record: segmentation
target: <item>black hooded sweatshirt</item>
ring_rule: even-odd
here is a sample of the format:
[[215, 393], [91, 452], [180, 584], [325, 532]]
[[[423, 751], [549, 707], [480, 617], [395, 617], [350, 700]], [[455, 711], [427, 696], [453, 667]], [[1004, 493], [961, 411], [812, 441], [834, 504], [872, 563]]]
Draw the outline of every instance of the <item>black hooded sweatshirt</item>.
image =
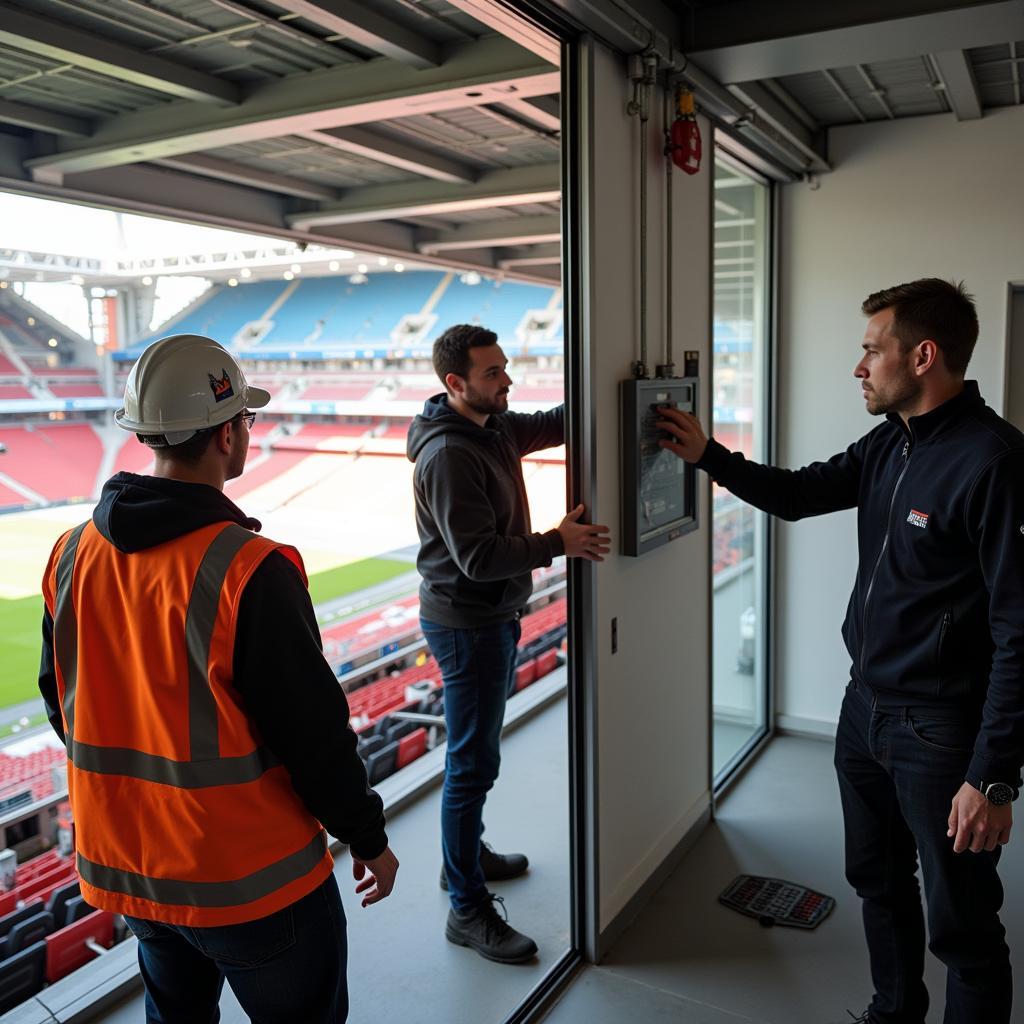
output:
[[1024, 746], [1024, 435], [986, 405], [975, 381], [967, 381], [961, 394], [907, 423], [894, 414], [839, 455], [794, 471], [759, 465], [711, 440], [698, 465], [742, 500], [789, 521], [857, 507], [859, 566], [843, 629], [853, 678], [873, 688], [879, 705], [915, 709], [923, 715], [952, 712], [980, 725], [966, 781], [979, 788], [981, 783], [1019, 784]]
[[530, 511], [520, 460], [525, 454], [564, 444], [564, 407], [528, 414], [509, 412], [491, 416], [482, 428], [450, 407], [446, 394], [439, 394], [426, 401], [423, 413], [415, 418], [407, 436], [407, 455], [415, 463], [414, 482], [417, 524], [421, 545], [416, 565], [421, 575], [420, 617], [450, 628], [477, 628], [513, 620], [528, 602], [532, 589], [532, 570], [548, 565], [565, 550], [557, 528], [542, 534], [531, 532]]
[[[247, 583], [239, 605], [232, 680], [262, 741], [288, 769], [295, 792], [331, 835], [348, 844], [356, 856], [367, 861], [381, 854], [387, 846], [382, 800], [368, 785], [365, 768], [356, 751], [357, 738], [349, 726], [349, 708], [343, 691], [322, 653], [321, 640], [309, 593], [292, 561], [275, 551], [263, 561]], [[219, 490], [211, 486], [120, 472], [106, 483], [92, 518], [97, 530], [120, 551], [130, 554], [161, 544], [216, 522], [232, 522], [257, 532], [262, 524], [246, 515]], [[64, 741], [54, 664], [52, 616], [44, 610], [42, 654], [39, 683], [52, 727]]]

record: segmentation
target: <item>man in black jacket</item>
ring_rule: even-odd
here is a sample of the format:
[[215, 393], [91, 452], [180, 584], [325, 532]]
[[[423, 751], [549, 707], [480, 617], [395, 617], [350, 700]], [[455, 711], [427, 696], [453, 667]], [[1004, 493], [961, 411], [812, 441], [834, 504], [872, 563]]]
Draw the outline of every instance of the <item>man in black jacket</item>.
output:
[[[321, 638], [308, 590], [294, 562], [275, 550], [252, 572], [239, 600], [230, 679], [253, 731], [289, 775], [292, 788], [314, 818], [349, 846], [363, 907], [383, 899], [393, 890], [398, 863], [389, 847], [381, 799], [368, 785], [344, 693], [321, 651]], [[240, 475], [246, 462], [253, 411], [269, 402], [269, 393], [248, 386], [238, 362], [213, 340], [187, 335], [164, 339], [150, 347], [133, 369], [118, 422], [154, 449], [155, 469], [152, 477], [119, 472], [105, 484], [91, 521], [105, 540], [130, 557], [175, 542], [204, 527], [227, 522], [257, 532], [262, 524], [246, 515], [223, 493], [225, 481]], [[248, 1014], [264, 1022], [339, 1024], [348, 1016], [346, 923], [335, 878], [331, 873], [322, 884], [276, 913], [226, 926], [189, 928], [156, 920], [125, 918], [139, 940], [139, 960], [146, 988], [147, 1020], [213, 1021], [225, 977]], [[53, 730], [66, 742], [55, 664], [54, 617], [45, 610], [39, 685]], [[154, 648], [176, 627], [137, 608], [111, 607], [106, 627], [119, 636], [125, 619], [142, 614], [139, 630], [153, 630]], [[199, 859], [216, 832], [192, 835], [183, 822], [182, 843]], [[124, 804], [111, 807], [109, 828], [138, 809]], [[188, 706], [189, 677], [165, 680], [183, 691], [182, 706]], [[271, 831], [277, 823], [271, 815], [261, 826]], [[145, 722], [135, 726], [143, 743]]]
[[1001, 848], [1009, 839], [1024, 747], [1024, 435], [985, 405], [975, 382], [963, 379], [979, 331], [973, 302], [960, 285], [926, 278], [872, 294], [861, 307], [869, 319], [857, 368], [868, 412], [887, 419], [840, 455], [794, 472], [758, 465], [706, 438], [696, 418], [666, 409], [664, 447], [697, 466], [746, 502], [789, 521], [852, 507], [858, 508], [859, 567], [842, 632], [853, 664], [836, 735], [836, 763], [845, 821], [847, 877], [861, 898], [875, 994], [864, 1020], [879, 1024], [923, 1024], [929, 1000], [923, 981], [925, 930], [915, 869], [919, 856], [928, 910], [929, 949], [947, 965], [946, 1024], [1008, 1024], [1011, 1005], [1011, 970], [999, 912], [1004, 894], [996, 871]]
[[532, 571], [563, 555], [601, 561], [607, 550], [607, 527], [579, 523], [584, 507], [576, 507], [555, 530], [533, 533], [520, 459], [531, 452], [564, 444], [563, 407], [530, 415], [508, 412], [508, 364], [493, 332], [468, 324], [447, 329], [434, 344], [433, 365], [447, 392], [430, 398], [408, 433], [408, 457], [413, 461], [417, 524], [421, 545], [417, 565], [421, 575], [420, 610], [422, 629], [443, 676], [448, 741], [445, 782], [442, 797], [443, 888], [449, 889], [451, 906], [446, 926], [447, 939], [500, 963], [520, 963], [536, 955], [535, 942], [511, 928], [496, 911], [485, 881], [512, 878], [527, 871], [528, 861], [522, 854], [500, 855], [481, 842], [483, 803], [499, 772], [501, 730], [507, 695], [513, 685], [521, 614], [532, 592]]

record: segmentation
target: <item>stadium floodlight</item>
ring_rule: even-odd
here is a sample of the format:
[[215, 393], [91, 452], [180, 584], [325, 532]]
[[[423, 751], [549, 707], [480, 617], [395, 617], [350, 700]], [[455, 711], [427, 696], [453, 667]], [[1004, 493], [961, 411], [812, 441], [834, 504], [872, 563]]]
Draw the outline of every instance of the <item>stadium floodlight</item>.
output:
[[357, 273], [349, 276], [348, 280], [350, 284], [359, 285], [367, 283], [369, 278], [363, 273]]
[[329, 264], [329, 269], [333, 272], [337, 272], [340, 268], [340, 263], [336, 260], [332, 260]]
[[243, 279], [247, 279], [251, 277], [252, 273], [251, 269], [247, 267], [243, 267], [240, 271], [240, 275]]
[[357, 268], [358, 274], [366, 274], [368, 270], [368, 266], [364, 263], [360, 263]]
[[239, 282], [236, 278], [230, 278], [227, 283], [229, 287], [237, 287]]
[[290, 268], [293, 274], [297, 274], [301, 272], [302, 268], [300, 264], [294, 263], [296, 264], [292, 264]]
[[48, 339], [48, 343], [49, 347], [54, 348], [58, 347], [58, 340], [52, 337]]
[[142, 284], [145, 286], [150, 286], [153, 282], [153, 278], [147, 275], [142, 278]]
[[400, 263], [396, 263], [393, 268], [396, 273], [400, 273], [404, 272], [405, 268], [404, 264]]
[[8, 282], [6, 281], [0, 281], [0, 289], [4, 289], [8, 288]]
[[378, 258], [378, 264], [383, 267], [388, 265], [388, 258], [383, 256]]
[[290, 281], [294, 279], [295, 275], [291, 270], [287, 270], [282, 275], [284, 279]]
[[71, 276], [70, 281], [73, 285], [80, 286], [85, 283], [85, 279], [80, 275], [76, 274]]
[[35, 318], [31, 316], [27, 317], [27, 325], [31, 327], [35, 326], [36, 322]]

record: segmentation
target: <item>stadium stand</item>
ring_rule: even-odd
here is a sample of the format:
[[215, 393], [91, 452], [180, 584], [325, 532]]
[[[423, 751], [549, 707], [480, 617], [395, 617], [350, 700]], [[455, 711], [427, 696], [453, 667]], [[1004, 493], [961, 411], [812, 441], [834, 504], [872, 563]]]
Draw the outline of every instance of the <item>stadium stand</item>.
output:
[[92, 496], [103, 455], [102, 440], [89, 424], [73, 423], [57, 426], [44, 426], [0, 428], [0, 442], [8, 448], [0, 463], [0, 471], [50, 501], [82, 499]]
[[548, 287], [518, 283], [482, 280], [479, 284], [471, 285], [455, 278], [451, 283], [434, 309], [438, 326], [462, 323], [482, 324], [495, 332], [506, 353], [519, 350], [520, 344], [515, 333], [529, 310], [547, 310], [555, 290]]
[[144, 473], [153, 463], [154, 459], [152, 450], [142, 444], [134, 436], [130, 436], [121, 442], [111, 468], [111, 473], [123, 472]]
[[7, 376], [21, 376], [21, 372], [7, 356], [0, 354], [0, 375]]
[[0, 399], [31, 399], [35, 397], [29, 389], [20, 384], [2, 383], [0, 386]]
[[104, 397], [104, 392], [98, 383], [73, 383], [61, 384], [49, 383], [45, 386], [55, 397], [62, 398], [97, 397]]
[[246, 324], [259, 320], [290, 286], [286, 281], [262, 281], [233, 288], [221, 286], [211, 288], [182, 312], [128, 350], [126, 354], [134, 358], [150, 343], [169, 334], [193, 333], [216, 338], [226, 345], [230, 345]]
[[403, 314], [419, 312], [443, 277], [442, 272], [413, 271], [400, 274], [389, 272], [370, 273], [363, 284], [351, 284], [345, 279], [327, 277], [302, 280], [274, 318], [274, 326], [259, 344], [260, 348], [288, 347], [295, 348], [304, 346], [335, 350], [368, 345], [389, 346], [391, 333]]

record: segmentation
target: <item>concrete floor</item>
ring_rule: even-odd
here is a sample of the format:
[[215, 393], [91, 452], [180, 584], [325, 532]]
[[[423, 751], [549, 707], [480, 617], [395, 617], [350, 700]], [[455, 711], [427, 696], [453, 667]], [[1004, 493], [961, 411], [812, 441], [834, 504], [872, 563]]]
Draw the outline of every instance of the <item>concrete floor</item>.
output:
[[[698, 1024], [849, 1024], [848, 1010], [860, 1014], [871, 997], [867, 956], [862, 936], [859, 903], [843, 878], [841, 813], [832, 765], [832, 743], [783, 736], [774, 740], [722, 803], [716, 820], [601, 965], [584, 970], [546, 1019], [547, 1024], [643, 1024], [665, 1021]], [[766, 928], [717, 904], [717, 894], [740, 872], [783, 877], [836, 896], [837, 909], [815, 932]], [[1000, 865], [1007, 896], [1003, 914], [1011, 950], [1024, 950], [1024, 859], [1011, 843]], [[926, 977], [932, 1000], [929, 1024], [943, 1021], [944, 968], [929, 955]], [[1024, 996], [1020, 996], [1013, 1024], [1024, 1024]]]

